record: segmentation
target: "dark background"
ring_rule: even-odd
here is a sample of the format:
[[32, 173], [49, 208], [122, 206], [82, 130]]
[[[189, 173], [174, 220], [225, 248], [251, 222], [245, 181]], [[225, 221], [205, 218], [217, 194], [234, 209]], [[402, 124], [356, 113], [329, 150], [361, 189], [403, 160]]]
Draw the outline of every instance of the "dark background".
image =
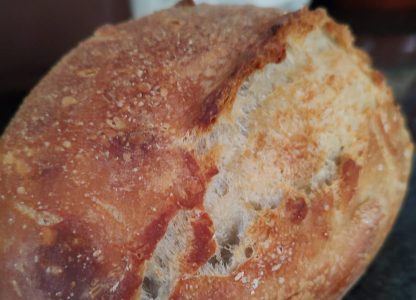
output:
[[[127, 0], [73, 0], [69, 1], [49, 0], [2, 0], [0, 12], [0, 133], [3, 130], [23, 99], [35, 84], [62, 55], [92, 33], [96, 27], [106, 23], [116, 23], [131, 17]], [[416, 132], [416, 0], [314, 0], [311, 7], [323, 6], [338, 20], [349, 24], [357, 38], [357, 45], [370, 53], [374, 61], [375, 67], [383, 71], [393, 88], [397, 100], [407, 117], [408, 125], [414, 137]], [[416, 299], [416, 177], [413, 173], [407, 199], [393, 231], [378, 256], [365, 275], [345, 298], [349, 300], [380, 299]]]

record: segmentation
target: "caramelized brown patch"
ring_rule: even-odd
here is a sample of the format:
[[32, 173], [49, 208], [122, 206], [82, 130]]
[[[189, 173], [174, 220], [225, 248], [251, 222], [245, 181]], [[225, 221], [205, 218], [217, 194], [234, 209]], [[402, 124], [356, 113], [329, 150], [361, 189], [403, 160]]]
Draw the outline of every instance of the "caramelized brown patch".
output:
[[125, 136], [118, 135], [112, 138], [111, 139], [108, 148], [109, 158], [112, 159], [123, 159], [123, 154], [127, 152], [131, 152], [133, 150], [133, 146], [130, 142], [128, 136], [124, 135]]
[[380, 86], [381, 86], [384, 80], [384, 77], [380, 72], [376, 71], [372, 71], [370, 74], [372, 80], [375, 85]]
[[151, 257], [152, 254], [158, 243], [165, 233], [168, 225], [171, 220], [175, 214], [178, 208], [171, 204], [159, 217], [152, 222], [145, 228], [143, 233], [140, 235], [138, 240], [133, 243], [130, 247], [137, 256], [140, 262], [141, 262]]
[[57, 163], [56, 165], [52, 165], [49, 163], [48, 165], [41, 167], [39, 167], [39, 173], [38, 178], [43, 181], [46, 182], [50, 182], [59, 176], [62, 172], [62, 166]]
[[256, 140], [256, 148], [255, 155], [257, 156], [262, 149], [263, 149], [266, 144], [266, 138], [264, 133], [259, 133]]
[[241, 84], [247, 77], [257, 69], [260, 69], [268, 63], [277, 63], [283, 60], [285, 56], [285, 46], [277, 37], [282, 24], [285, 20], [280, 20], [279, 22], [272, 25], [269, 30], [263, 32], [261, 39], [256, 47], [249, 48], [237, 58], [233, 68], [225, 80], [204, 99], [201, 113], [199, 118], [196, 123], [202, 129], [208, 129], [216, 120], [221, 111], [227, 106], [231, 106]]
[[190, 224], [192, 225], [194, 237], [192, 242], [191, 251], [187, 260], [188, 264], [190, 265], [191, 269], [195, 270], [201, 265], [207, 261], [214, 254], [215, 250], [215, 243], [213, 237], [214, 232], [211, 219], [209, 218], [208, 214], [204, 213], [200, 218]]
[[119, 258], [106, 265], [106, 272], [100, 277], [94, 279], [89, 287], [87, 299], [132, 299], [136, 293], [141, 281], [139, 275], [139, 263], [137, 258], [132, 252], [126, 252], [116, 258]]
[[[214, 176], [218, 170], [214, 167], [212, 171], [208, 171], [209, 175], [203, 174], [197, 162], [191, 153], [187, 152], [183, 152], [181, 156], [183, 165], [183, 183], [174, 187], [176, 191], [167, 199], [165, 208], [156, 219], [151, 222], [143, 231], [138, 238], [129, 248], [137, 255], [140, 262], [150, 258], [159, 241], [163, 238], [170, 221], [180, 209], [192, 209], [196, 207], [202, 207], [203, 197], [206, 187], [205, 183], [207, 179], [206, 176]], [[188, 261], [194, 268], [207, 260], [215, 249], [215, 245], [212, 239], [213, 232], [212, 223], [208, 215], [203, 213], [200, 218], [192, 223], [192, 227], [194, 232], [193, 250], [191, 253]]]
[[205, 99], [203, 108], [201, 116], [198, 123], [203, 127], [207, 127], [216, 120], [217, 116], [218, 115], [220, 110], [219, 105], [220, 100], [221, 102], [221, 95], [223, 94], [223, 90], [225, 90], [224, 83], [223, 86], [215, 90], [209, 95]]
[[185, 174], [184, 183], [184, 187], [178, 187], [179, 189], [183, 188], [185, 192], [185, 197], [181, 197], [179, 200], [180, 204], [185, 208], [190, 209], [202, 205], [204, 192], [205, 192], [205, 182], [204, 177], [201, 173], [200, 167], [194, 157], [189, 152], [184, 152], [183, 157], [186, 169], [187, 169]]
[[52, 299], [90, 299], [115, 297], [128, 299], [134, 294], [140, 283], [137, 270], [139, 262], [136, 256], [125, 248], [114, 245], [100, 245], [98, 241], [92, 240], [94, 230], [79, 221], [72, 221], [68, 219], [52, 228], [54, 237], [36, 249], [34, 254], [35, 268], [33, 279], [37, 287], [48, 295]]
[[205, 173], [205, 176], [208, 180], [219, 173], [219, 171], [217, 167], [215, 166], [213, 166], [209, 168], [208, 169]]
[[350, 159], [347, 159], [347, 160], [343, 162], [341, 169], [341, 189], [342, 197], [345, 203], [349, 203], [356, 191], [359, 177], [360, 167], [356, 164], [354, 160]]
[[97, 261], [93, 258], [93, 247], [87, 230], [80, 226], [75, 226], [67, 221], [57, 225], [54, 229], [57, 233], [56, 239], [38, 248], [35, 253], [35, 277], [38, 287], [46, 293], [51, 299], [79, 299], [89, 288], [93, 279], [101, 271], [101, 267]]
[[144, 155], [149, 153], [151, 151], [156, 147], [156, 137], [152, 135], [151, 135], [147, 138], [148, 139], [140, 144], [140, 148], [142, 152]]
[[296, 224], [300, 224], [305, 218], [308, 212], [308, 207], [304, 199], [305, 198], [297, 197], [293, 199], [291, 197], [286, 203], [286, 212], [287, 216], [292, 223]]
[[48, 227], [43, 227], [41, 230], [40, 234], [41, 238], [41, 245], [46, 246], [52, 246], [55, 244], [57, 236], [57, 231]]

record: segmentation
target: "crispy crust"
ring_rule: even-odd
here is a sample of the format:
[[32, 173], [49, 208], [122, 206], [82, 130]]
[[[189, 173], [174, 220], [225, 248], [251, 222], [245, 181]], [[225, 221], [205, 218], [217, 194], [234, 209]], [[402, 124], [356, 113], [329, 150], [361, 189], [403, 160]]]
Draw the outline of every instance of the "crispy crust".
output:
[[[2, 137], [0, 144], [0, 192], [2, 207], [0, 211], [0, 279], [0, 299], [61, 299], [100, 298], [129, 299], [138, 296], [145, 266], [178, 211], [199, 211], [190, 220], [193, 236], [171, 295], [173, 299], [215, 299], [245, 297], [272, 299], [337, 299], [363, 273], [391, 228], [403, 198], [409, 173], [412, 148], [399, 111], [381, 75], [369, 69], [367, 56], [354, 48], [349, 31], [328, 18], [323, 10], [301, 11], [287, 16], [276, 10], [250, 7], [190, 6], [185, 5], [160, 12], [148, 17], [116, 26], [105, 26], [62, 59], [29, 95]], [[192, 132], [200, 136], [209, 133], [220, 118], [226, 118], [233, 106], [239, 86], [252, 73], [270, 63], [278, 63], [285, 58], [287, 38], [303, 38], [315, 28], [321, 28], [339, 47], [343, 48], [372, 80], [375, 88], [385, 92], [386, 98], [372, 111], [368, 111], [368, 128], [363, 128], [368, 142], [359, 157], [340, 157], [334, 185], [283, 199], [277, 208], [265, 210], [247, 232], [256, 243], [255, 255], [226, 276], [197, 275], [197, 271], [215, 252], [215, 228], [204, 206], [204, 196], [212, 178], [218, 173], [217, 154], [203, 157], [177, 142]], [[275, 249], [283, 259], [280, 267], [276, 268], [276, 254], [269, 249]], [[379, 164], [387, 166], [385, 172], [375, 172]], [[242, 272], [251, 282], [241, 282]]]

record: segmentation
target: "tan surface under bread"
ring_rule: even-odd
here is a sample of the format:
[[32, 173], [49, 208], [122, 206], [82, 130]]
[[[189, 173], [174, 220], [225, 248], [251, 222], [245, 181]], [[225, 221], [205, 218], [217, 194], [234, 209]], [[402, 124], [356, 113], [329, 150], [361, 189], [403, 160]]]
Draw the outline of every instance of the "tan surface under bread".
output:
[[[370, 69], [368, 57], [352, 47], [352, 38], [347, 28], [336, 24], [322, 10], [298, 12], [286, 15], [274, 9], [199, 5], [176, 7], [141, 19], [114, 26], [104, 26], [61, 60], [31, 92], [0, 140], [0, 299], [148, 299], [153, 296], [187, 299], [257, 298], [262, 299], [337, 299], [360, 276], [376, 253], [393, 223], [405, 192], [410, 166], [412, 147], [400, 113], [382, 76]], [[227, 191], [218, 192], [219, 183], [228, 183]]]

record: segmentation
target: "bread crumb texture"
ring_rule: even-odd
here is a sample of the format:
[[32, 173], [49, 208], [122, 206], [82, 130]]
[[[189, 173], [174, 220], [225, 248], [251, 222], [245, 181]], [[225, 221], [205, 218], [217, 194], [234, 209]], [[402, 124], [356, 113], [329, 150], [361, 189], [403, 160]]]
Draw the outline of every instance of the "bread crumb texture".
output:
[[61, 60], [28, 96], [0, 140], [0, 299], [338, 299], [358, 279], [376, 253], [393, 223], [406, 190], [413, 149], [400, 112], [382, 76], [371, 69], [368, 56], [353, 47], [353, 38], [347, 28], [332, 21], [323, 10], [303, 10], [288, 15], [276, 10], [250, 7], [183, 5], [116, 26], [105, 25]]

